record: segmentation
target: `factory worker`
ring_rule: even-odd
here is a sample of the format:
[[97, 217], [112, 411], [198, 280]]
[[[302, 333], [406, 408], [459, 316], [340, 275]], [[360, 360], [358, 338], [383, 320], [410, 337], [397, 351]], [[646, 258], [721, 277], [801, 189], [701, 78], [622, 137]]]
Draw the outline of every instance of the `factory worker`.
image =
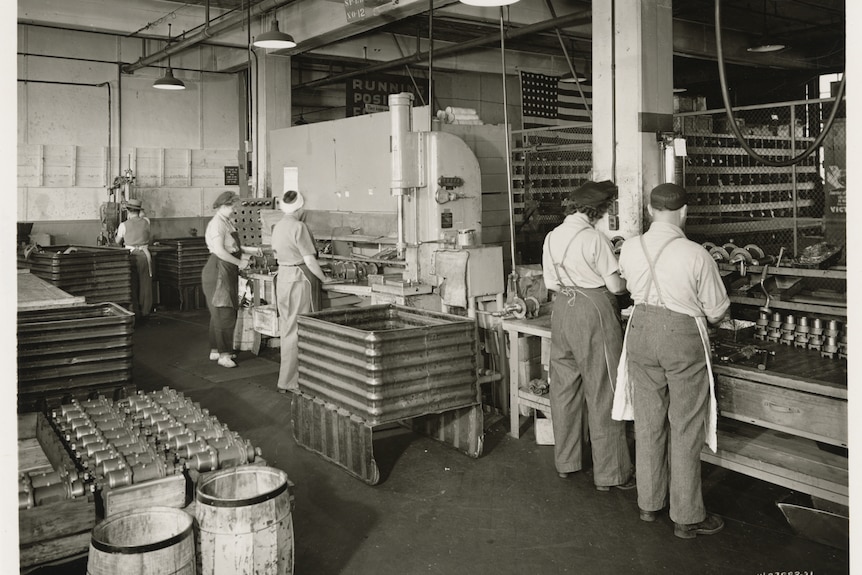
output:
[[606, 214], [617, 193], [617, 186], [609, 181], [595, 182], [589, 181], [569, 194], [565, 221], [546, 236], [543, 247], [543, 277], [547, 288], [556, 291], [552, 314], [550, 358], [550, 402], [555, 443], [555, 465], [559, 475], [564, 478], [582, 468], [582, 436], [585, 401], [592, 449], [594, 486], [600, 491], [609, 491], [611, 487], [627, 490], [635, 487], [634, 473], [627, 442], [625, 422], [611, 420], [613, 389], [622, 342], [618, 304], [615, 295], [625, 292], [625, 282], [620, 279], [611, 241], [593, 226]]
[[202, 287], [210, 314], [209, 332], [210, 360], [216, 360], [220, 366], [228, 368], [236, 367], [233, 345], [233, 339], [239, 305], [238, 284], [239, 270], [248, 266], [250, 259], [241, 257], [243, 252], [260, 255], [259, 248], [241, 247], [238, 232], [231, 219], [235, 203], [239, 200], [237, 194], [227, 191], [218, 196], [212, 207], [217, 211], [206, 227], [205, 238], [210, 255], [202, 271]]
[[124, 246], [131, 251], [132, 275], [132, 302], [136, 317], [140, 319], [147, 318], [153, 309], [152, 274], [152, 257], [148, 247], [151, 237], [150, 220], [144, 216], [142, 200], [138, 199], [129, 199], [125, 204], [125, 208], [128, 214], [127, 220], [119, 224], [115, 238], [116, 243]]
[[298, 388], [298, 314], [320, 310], [320, 283], [325, 282], [326, 278], [317, 260], [317, 252], [312, 235], [302, 219], [304, 199], [301, 193], [292, 190], [284, 193], [280, 205], [284, 217], [273, 227], [271, 243], [278, 262], [278, 271], [276, 281], [276, 294], [279, 319], [280, 350], [281, 362], [277, 387], [280, 392]]
[[[668, 503], [675, 536], [687, 539], [717, 533], [725, 525], [720, 517], [706, 512], [701, 491], [701, 453], [705, 440], [715, 451], [715, 402], [708, 351], [707, 321], [718, 324], [731, 305], [715, 261], [701, 245], [686, 239], [683, 228], [687, 212], [686, 190], [677, 184], [665, 183], [655, 187], [650, 194], [648, 210], [653, 220], [648, 232], [624, 242], [619, 261], [621, 275], [626, 279], [635, 307], [631, 316], [626, 338], [627, 365], [636, 435], [637, 485], [641, 520], [652, 522]], [[625, 387], [621, 381], [617, 392], [623, 395]]]

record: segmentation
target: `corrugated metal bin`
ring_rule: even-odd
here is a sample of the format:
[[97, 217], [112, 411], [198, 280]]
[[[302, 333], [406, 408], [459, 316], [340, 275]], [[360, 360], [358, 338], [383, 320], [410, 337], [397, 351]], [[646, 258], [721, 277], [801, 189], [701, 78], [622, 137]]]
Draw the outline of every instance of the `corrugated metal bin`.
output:
[[478, 387], [476, 373], [476, 327], [473, 320], [459, 316], [393, 305], [376, 305], [367, 307], [332, 309], [301, 316], [298, 321], [299, 343], [299, 386], [301, 391], [339, 406], [364, 419], [368, 426], [474, 405], [478, 402]]

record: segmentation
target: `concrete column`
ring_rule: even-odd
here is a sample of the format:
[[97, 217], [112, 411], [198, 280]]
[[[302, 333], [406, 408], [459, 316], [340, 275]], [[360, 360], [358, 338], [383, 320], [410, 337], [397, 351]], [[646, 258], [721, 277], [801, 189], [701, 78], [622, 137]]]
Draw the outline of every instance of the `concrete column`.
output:
[[593, 37], [592, 41], [594, 86], [593, 111], [593, 179], [612, 179], [619, 185], [619, 229], [610, 233], [628, 237], [642, 232], [645, 210], [644, 196], [659, 182], [661, 170], [660, 144], [656, 135], [660, 131], [672, 132], [673, 84], [672, 54], [673, 46], [672, 0], [593, 0]]
[[281, 169], [282, 165], [278, 158], [269, 158], [269, 132], [273, 130], [291, 127], [291, 57], [268, 54], [262, 49], [256, 49], [257, 72], [252, 84], [252, 101], [254, 141], [253, 164], [254, 197], [269, 197], [274, 194], [280, 194], [281, 190], [272, 190], [272, 169]]

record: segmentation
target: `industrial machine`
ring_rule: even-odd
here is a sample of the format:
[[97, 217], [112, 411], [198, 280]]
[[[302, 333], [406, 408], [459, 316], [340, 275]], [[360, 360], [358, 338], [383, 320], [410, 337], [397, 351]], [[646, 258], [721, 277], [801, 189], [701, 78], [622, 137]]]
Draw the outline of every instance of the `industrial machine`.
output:
[[116, 233], [120, 223], [124, 220], [126, 215], [123, 208], [125, 201], [130, 198], [131, 186], [135, 178], [131, 169], [126, 169], [122, 176], [115, 177], [113, 183], [108, 189], [108, 201], [102, 204], [99, 209], [99, 216], [101, 227], [97, 242], [98, 246], [115, 244]]

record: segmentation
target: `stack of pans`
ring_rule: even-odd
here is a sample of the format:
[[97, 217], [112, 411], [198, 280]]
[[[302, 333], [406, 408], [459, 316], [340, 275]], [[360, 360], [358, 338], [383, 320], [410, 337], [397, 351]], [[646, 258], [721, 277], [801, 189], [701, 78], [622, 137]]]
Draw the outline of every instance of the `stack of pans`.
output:
[[73, 295], [85, 297], [87, 303], [113, 302], [122, 305], [131, 304], [131, 268], [129, 251], [123, 248], [91, 246], [51, 246], [47, 248], [41, 248], [19, 255], [19, 263], [29, 268], [32, 274]]
[[101, 303], [41, 310], [21, 310], [17, 316], [18, 368], [18, 411], [41, 411], [75, 399], [82, 400], [99, 393], [120, 398], [131, 388], [132, 348], [132, 337], [134, 325], [134, 314], [112, 303]]
[[160, 239], [159, 243], [163, 246], [174, 247], [172, 251], [160, 252], [155, 259], [155, 274], [161, 284], [181, 290], [185, 288], [201, 286], [201, 273], [209, 257], [209, 253], [204, 237], [186, 237], [184, 238]]

